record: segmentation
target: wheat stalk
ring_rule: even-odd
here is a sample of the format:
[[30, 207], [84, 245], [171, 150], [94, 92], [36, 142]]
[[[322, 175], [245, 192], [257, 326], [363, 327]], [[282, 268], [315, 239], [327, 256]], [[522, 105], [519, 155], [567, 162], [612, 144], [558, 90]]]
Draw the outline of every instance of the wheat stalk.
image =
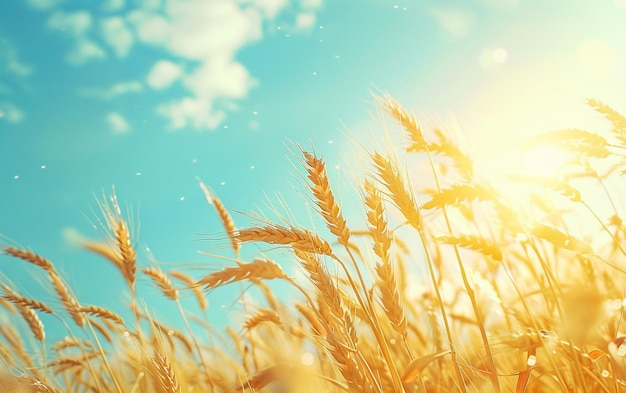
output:
[[322, 337], [326, 337], [327, 331], [323, 323], [313, 309], [304, 305], [296, 303], [295, 307], [305, 318], [311, 326], [315, 334]]
[[183, 272], [176, 270], [170, 270], [169, 275], [174, 278], [181, 281], [190, 287], [199, 305], [202, 310], [206, 310], [208, 307], [208, 303], [201, 288], [201, 287], [195, 285], [196, 281], [195, 279]]
[[208, 203], [214, 207], [222, 223], [231, 242], [231, 245], [236, 255], [239, 253], [240, 245], [238, 239], [234, 236], [236, 229], [234, 222], [231, 215], [218, 197], [197, 177], [200, 186], [206, 198]]
[[83, 306], [78, 308], [79, 312], [97, 316], [104, 319], [109, 320], [113, 322], [123, 326], [124, 322], [122, 318], [118, 315], [112, 311], [98, 306], [91, 305], [87, 306]]
[[367, 208], [367, 220], [370, 227], [370, 234], [374, 242], [373, 250], [380, 260], [376, 265], [376, 273], [379, 281], [378, 287], [383, 308], [394, 329], [404, 337], [406, 337], [407, 331], [406, 317], [401, 302], [397, 284], [389, 256], [389, 251], [392, 241], [387, 229], [387, 223], [384, 217], [382, 199], [379, 192], [371, 182], [365, 181], [365, 188], [366, 193], [364, 202]]
[[442, 208], [449, 205], [453, 206], [461, 203], [462, 202], [470, 202], [474, 200], [485, 201], [493, 200], [496, 195], [495, 190], [489, 187], [477, 184], [455, 184], [434, 194], [431, 199], [422, 205], [422, 209]]
[[271, 244], [275, 244], [290, 245], [296, 249], [329, 255], [332, 255], [332, 249], [327, 242], [315, 234], [307, 230], [294, 228], [286, 228], [276, 225], [267, 225], [262, 227], [254, 227], [239, 230], [235, 232], [235, 236], [241, 243], [252, 242], [263, 242]]
[[45, 336], [44, 326], [40, 319], [33, 309], [22, 305], [17, 304], [18, 310], [28, 325], [35, 338], [39, 341], [43, 343]]
[[165, 392], [177, 393], [181, 393], [182, 391], [180, 386], [176, 375], [169, 361], [164, 353], [155, 349], [152, 359], [156, 368], [159, 379], [161, 385]]
[[196, 282], [195, 286], [203, 286], [207, 289], [211, 289], [225, 284], [239, 281], [250, 278], [268, 280], [275, 279], [288, 278], [278, 264], [268, 259], [255, 258], [252, 263], [240, 264], [235, 267], [228, 267], [218, 271], [206, 275]]
[[9, 255], [26, 261], [40, 267], [46, 271], [53, 271], [54, 268], [52, 263], [46, 259], [31, 251], [27, 250], [23, 250], [12, 247], [5, 247], [4, 249], [5, 253]]
[[149, 277], [154, 281], [165, 296], [169, 299], [175, 301], [178, 299], [178, 291], [174, 287], [167, 275], [160, 269], [153, 267], [142, 269], [143, 273]]
[[5, 291], [5, 295], [1, 297], [18, 306], [19, 306], [37, 310], [44, 312], [44, 313], [53, 314], [52, 309], [44, 303], [36, 300], [27, 298], [19, 295], [12, 290], [6, 285], [2, 285], [2, 289]]
[[79, 327], [83, 327], [85, 322], [84, 316], [78, 311], [80, 307], [78, 303], [74, 297], [70, 295], [66, 286], [63, 282], [62, 278], [55, 272], [51, 271], [48, 276], [52, 284], [64, 307], [74, 321]]
[[384, 184], [393, 202], [403, 215], [408, 221], [410, 225], [419, 230], [421, 226], [421, 215], [414, 199], [410, 192], [406, 188], [403, 180], [398, 170], [393, 162], [376, 151], [372, 156], [380, 181]]
[[498, 245], [489, 242], [483, 238], [478, 236], [465, 234], [465, 235], [450, 236], [450, 235], [437, 237], [437, 240], [444, 243], [456, 245], [476, 251], [492, 258], [497, 261], [502, 261], [503, 255]]
[[407, 149], [407, 151], [414, 152], [421, 152], [425, 151], [427, 147], [427, 143], [424, 137], [422, 130], [414, 116], [410, 115], [405, 108], [396, 102], [391, 96], [387, 94], [383, 97], [375, 97], [384, 110], [397, 120], [407, 132], [411, 143]]
[[277, 326], [282, 328], [283, 324], [279, 315], [274, 310], [266, 309], [261, 309], [251, 317], [244, 322], [244, 326], [247, 330], [251, 330], [263, 323], [269, 322]]
[[587, 104], [599, 113], [604, 115], [611, 123], [613, 127], [612, 131], [620, 141], [622, 145], [626, 145], [626, 117], [612, 108], [610, 106], [599, 100], [593, 99], [586, 99]]
[[345, 220], [336, 201], [330, 186], [324, 161], [305, 151], [302, 151], [307, 169], [308, 178], [312, 183], [310, 189], [320, 210], [320, 213], [326, 222], [327, 226], [332, 234], [337, 236], [339, 243], [345, 246], [349, 244], [350, 233]]

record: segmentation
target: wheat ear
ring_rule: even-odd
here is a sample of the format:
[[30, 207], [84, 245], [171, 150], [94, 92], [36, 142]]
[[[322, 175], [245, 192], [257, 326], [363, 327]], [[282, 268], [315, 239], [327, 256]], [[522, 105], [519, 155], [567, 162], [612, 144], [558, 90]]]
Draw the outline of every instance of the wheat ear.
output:
[[371, 182], [365, 182], [365, 204], [367, 208], [367, 218], [370, 228], [370, 232], [374, 242], [374, 251], [380, 260], [375, 269], [378, 279], [378, 287], [383, 308], [394, 329], [405, 338], [407, 333], [407, 328], [406, 317], [401, 302], [397, 284], [394, 273], [389, 254], [392, 240], [388, 232], [386, 219], [384, 217], [382, 199], [379, 192]]
[[168, 299], [176, 301], [178, 298], [178, 291], [174, 287], [172, 283], [165, 273], [161, 270], [155, 267], [150, 267], [142, 270], [142, 272], [153, 280], [157, 285], [162, 292]]
[[310, 188], [320, 212], [326, 223], [331, 233], [337, 237], [340, 244], [344, 246], [348, 246], [350, 233], [345, 220], [336, 201], [330, 186], [325, 163], [314, 155], [303, 150], [308, 178], [312, 184]]
[[49, 314], [53, 314], [52, 309], [48, 306], [45, 303], [28, 298], [19, 295], [12, 290], [7, 285], [2, 285], [2, 289], [5, 291], [5, 295], [1, 297], [16, 305], [38, 310]]
[[383, 97], [376, 97], [377, 100], [382, 107], [384, 111], [388, 113], [397, 120], [408, 133], [410, 144], [407, 149], [409, 152], [422, 152], [426, 150], [427, 144], [420, 126], [414, 116], [409, 114], [406, 109], [394, 100], [390, 95], [387, 94]]
[[267, 225], [262, 227], [256, 227], [241, 229], [235, 232], [235, 236], [241, 243], [252, 242], [263, 242], [273, 244], [290, 245], [296, 249], [317, 253], [332, 255], [332, 248], [327, 242], [315, 234], [305, 229], [287, 228], [276, 225]]
[[80, 307], [76, 300], [69, 292], [61, 277], [55, 272], [53, 271], [48, 274], [48, 276], [61, 302], [66, 310], [75, 322], [78, 327], [83, 327], [85, 323], [85, 319], [83, 315], [78, 311]]
[[231, 246], [236, 255], [239, 255], [240, 244], [238, 240], [234, 235], [236, 230], [234, 220], [221, 201], [205, 184], [199, 177], [196, 177], [208, 203], [213, 206], [221, 221], [231, 242]]
[[410, 225], [419, 230], [421, 226], [421, 215], [414, 199], [410, 192], [406, 188], [401, 175], [393, 162], [376, 151], [372, 156], [380, 181], [385, 185], [389, 195], [396, 206], [407, 220]]
[[242, 280], [251, 278], [268, 280], [282, 278], [287, 278], [280, 266], [271, 260], [265, 259], [255, 258], [252, 263], [240, 264], [235, 267], [228, 267], [218, 271], [208, 274], [197, 281], [195, 285], [199, 286], [203, 286], [207, 289], [211, 289], [228, 283], [237, 282]]
[[181, 393], [182, 391], [180, 386], [176, 375], [173, 369], [171, 364], [164, 353], [156, 349], [152, 358], [155, 367], [162, 387], [165, 392], [172, 393]]
[[9, 255], [26, 261], [30, 263], [40, 267], [46, 271], [50, 272], [54, 270], [53, 264], [48, 260], [33, 252], [28, 250], [22, 250], [17, 248], [11, 247], [5, 247], [4, 249], [5, 253]]
[[261, 309], [251, 317], [244, 322], [244, 326], [247, 330], [251, 330], [263, 323], [269, 322], [277, 326], [282, 328], [283, 324], [279, 315], [274, 310], [268, 309]]

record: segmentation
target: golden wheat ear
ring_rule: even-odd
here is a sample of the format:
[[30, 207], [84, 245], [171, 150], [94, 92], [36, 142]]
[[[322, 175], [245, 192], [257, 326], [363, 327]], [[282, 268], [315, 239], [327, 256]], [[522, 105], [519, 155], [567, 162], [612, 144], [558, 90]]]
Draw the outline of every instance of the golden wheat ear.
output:
[[154, 267], [146, 268], [141, 270], [146, 276], [150, 277], [157, 286], [161, 291], [168, 299], [176, 301], [178, 298], [178, 292], [175, 288], [170, 280], [167, 276], [165, 272], [158, 268]]
[[613, 127], [611, 131], [612, 131], [619, 140], [621, 142], [622, 146], [626, 146], [626, 117], [608, 105], [603, 102], [599, 100], [593, 99], [587, 99], [586, 102], [591, 107], [597, 112], [605, 116], [606, 119], [610, 121]]
[[325, 162], [314, 155], [301, 149], [305, 162], [308, 178], [311, 183], [310, 189], [314, 197], [316, 203], [319, 209], [319, 212], [324, 219], [330, 232], [337, 237], [339, 243], [345, 246], [349, 245], [350, 231], [338, 205], [329, 183]]
[[391, 247], [392, 241], [387, 228], [387, 222], [384, 216], [382, 198], [379, 190], [376, 189], [373, 183], [365, 181], [365, 204], [367, 208], [367, 219], [370, 229], [370, 235], [374, 241], [373, 249], [375, 254], [381, 260], [376, 265], [376, 272], [378, 280], [377, 286], [380, 293], [380, 298], [385, 312], [394, 329], [402, 336], [406, 338], [407, 330], [407, 325], [406, 318], [399, 293], [394, 271], [391, 261], [389, 251]]
[[131, 295], [134, 299], [137, 264], [137, 255], [134, 245], [136, 240], [130, 226], [124, 218], [115, 192], [108, 198], [104, 198], [98, 203], [110, 237], [116, 246], [117, 250], [107, 250], [100, 246], [87, 242], [84, 246], [99, 254], [104, 256], [112, 262], [121, 272], [131, 291]]
[[228, 267], [218, 271], [209, 274], [203, 277], [195, 283], [196, 286], [205, 287], [206, 290], [215, 288], [225, 284], [241, 281], [247, 279], [256, 279], [269, 280], [273, 279], [288, 278], [278, 264], [268, 259], [255, 258], [252, 263], [242, 263], [234, 267]]
[[196, 177], [208, 203], [214, 207], [225, 229], [233, 250], [238, 257], [240, 249], [240, 242], [235, 236], [236, 227], [232, 217], [224, 205], [214, 192], [210, 190], [202, 180], [198, 177]]
[[160, 386], [164, 392], [171, 393], [182, 393], [181, 386], [179, 385], [177, 376], [170, 362], [164, 352], [155, 349], [152, 359], [160, 384]]

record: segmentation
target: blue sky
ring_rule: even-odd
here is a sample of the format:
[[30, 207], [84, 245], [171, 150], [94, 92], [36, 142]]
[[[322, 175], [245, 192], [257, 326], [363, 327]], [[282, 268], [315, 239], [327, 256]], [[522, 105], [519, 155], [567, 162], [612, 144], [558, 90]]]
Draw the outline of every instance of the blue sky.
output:
[[[301, 183], [293, 168], [293, 142], [315, 148], [333, 167], [344, 164], [352, 150], [343, 134], [347, 131], [359, 140], [382, 125], [369, 91], [385, 90], [429, 123], [441, 118], [448, 124], [458, 124], [464, 139], [482, 155], [495, 151], [497, 144], [526, 133], [562, 126], [595, 126], [595, 117], [583, 107], [585, 97], [597, 97], [626, 112], [626, 1], [602, 0], [592, 2], [500, 0], [447, 1], [325, 0], [110, 0], [99, 2], [75, 0], [15, 0], [0, 3], [0, 233], [48, 257], [64, 271], [81, 301], [107, 305], [124, 298], [120, 275], [107, 263], [76, 249], [69, 240], [77, 235], [100, 239], [104, 233], [91, 227], [97, 216], [96, 198], [110, 193], [113, 184], [124, 208], [128, 207], [140, 229], [139, 248], [149, 246], [157, 259], [165, 262], [222, 263], [197, 253], [201, 249], [216, 250], [219, 246], [201, 239], [222, 229], [198, 186], [196, 175], [204, 180], [230, 208], [248, 213], [279, 192], [299, 218], [307, 219], [303, 200], [292, 187]], [[44, 294], [24, 265], [1, 256], [2, 272], [28, 295]], [[218, 295], [217, 304], [236, 309], [232, 295]], [[501, 165], [496, 156], [488, 165]], [[247, 220], [235, 214], [238, 223]]]

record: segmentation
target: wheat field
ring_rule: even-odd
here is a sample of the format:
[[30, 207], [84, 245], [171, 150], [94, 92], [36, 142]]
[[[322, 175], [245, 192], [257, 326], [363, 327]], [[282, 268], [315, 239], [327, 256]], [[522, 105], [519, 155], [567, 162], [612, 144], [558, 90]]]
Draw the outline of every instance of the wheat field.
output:
[[[138, 257], [134, 235], [115, 195], [101, 203], [102, 216], [111, 237], [109, 242], [84, 241], [82, 247], [114, 264], [127, 286], [130, 301], [115, 310], [81, 302], [54, 263], [27, 248], [4, 244], [5, 260], [16, 259], [36, 267], [38, 279], [50, 288], [51, 299], [34, 299], [21, 295], [19, 287], [2, 282], [0, 305], [5, 318], [0, 326], [0, 392], [10, 392], [421, 392], [626, 392], [626, 330], [623, 325], [626, 302], [626, 235], [620, 180], [626, 168], [626, 117], [599, 100], [587, 99], [588, 108], [606, 119], [607, 130], [558, 129], [527, 138], [517, 147], [525, 152], [547, 147], [561, 151], [568, 159], [551, 177], [516, 172], [494, 182], [477, 171], [470, 155], [443, 129], [422, 129], [417, 119], [388, 95], [376, 97], [377, 103], [404, 135], [404, 143], [395, 149], [368, 150], [362, 176], [352, 179], [363, 221], [345, 219], [343, 198], [333, 188], [324, 159], [302, 148], [297, 154], [311, 211], [323, 225], [308, 227], [281, 217], [275, 221], [259, 218], [256, 224], [241, 229], [223, 201], [201, 182], [200, 186], [225, 228], [219, 242], [229, 247], [234, 259], [205, 275], [148, 264]], [[202, 311], [215, 288], [240, 285], [261, 295], [261, 300], [244, 308], [243, 323], [218, 330], [183, 307], [181, 297], [194, 298]], [[147, 279], [170, 302], [177, 306], [185, 329], [177, 330], [154, 315], [135, 291], [138, 278]], [[47, 342], [43, 314], [54, 316], [67, 326], [68, 336], [56, 342]], [[285, 265], [267, 256], [278, 249], [301, 274], [288, 274]], [[275, 283], [290, 287], [298, 296], [279, 296]], [[130, 309], [131, 321], [119, 316]]]

